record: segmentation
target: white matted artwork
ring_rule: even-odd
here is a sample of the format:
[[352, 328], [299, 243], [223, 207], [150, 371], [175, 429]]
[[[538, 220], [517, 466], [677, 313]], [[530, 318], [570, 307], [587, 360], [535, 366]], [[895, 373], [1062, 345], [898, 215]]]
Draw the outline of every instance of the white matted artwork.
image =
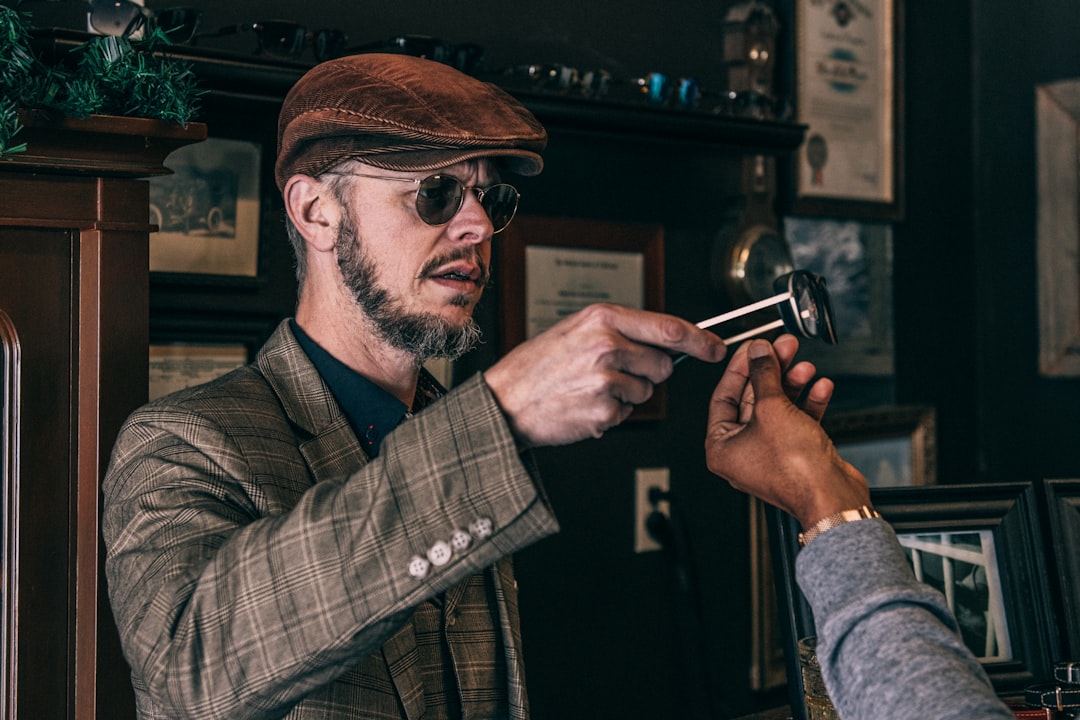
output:
[[259, 191], [261, 146], [254, 142], [216, 138], [210, 138], [203, 142], [183, 147], [170, 154], [165, 164], [174, 174], [155, 177], [150, 180], [150, 222], [160, 229], [150, 237], [150, 271], [249, 277], [256, 277], [258, 272], [259, 218]]
[[782, 222], [795, 269], [811, 271], [825, 278], [833, 311], [838, 344], [834, 346], [812, 341], [801, 343], [800, 355], [815, 362], [823, 373], [830, 375], [856, 375], [887, 376], [893, 374], [892, 277], [891, 225], [794, 217], [785, 217]]
[[1004, 662], [1014, 659], [993, 534], [990, 530], [970, 531], [923, 533], [898, 533], [898, 538], [919, 581], [930, 585], [942, 593], [959, 626], [961, 638], [980, 662]]

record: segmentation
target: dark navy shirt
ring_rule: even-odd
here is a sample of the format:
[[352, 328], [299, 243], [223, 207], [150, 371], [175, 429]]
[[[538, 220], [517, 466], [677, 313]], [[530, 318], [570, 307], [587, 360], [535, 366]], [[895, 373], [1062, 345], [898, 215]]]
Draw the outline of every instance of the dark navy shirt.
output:
[[298, 341], [322, 377], [347, 418], [355, 434], [371, 459], [378, 455], [382, 440], [414, 411], [419, 410], [446, 392], [427, 371], [422, 371], [412, 410], [391, 394], [335, 358], [308, 336], [298, 325], [295, 320], [290, 321], [291, 328]]

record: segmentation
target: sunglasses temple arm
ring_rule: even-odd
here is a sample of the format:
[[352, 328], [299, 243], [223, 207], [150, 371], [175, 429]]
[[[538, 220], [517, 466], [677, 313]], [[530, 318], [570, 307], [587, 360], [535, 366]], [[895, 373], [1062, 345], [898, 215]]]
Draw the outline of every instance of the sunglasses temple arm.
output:
[[725, 344], [729, 346], [747, 339], [761, 334], [774, 329], [784, 327], [784, 322], [782, 318], [772, 322], [744, 332], [729, 338], [724, 338]]
[[786, 292], [774, 296], [705, 320], [696, 323], [697, 327], [704, 329], [712, 327], [777, 304], [790, 298], [790, 293]]
[[[789, 299], [791, 295], [788, 291], [720, 315], [695, 323], [699, 328], [706, 329], [774, 305]], [[733, 344], [745, 339], [783, 326], [785, 322], [781, 319], [735, 336], [724, 340], [725, 344]], [[688, 357], [685, 353], [675, 358], [673, 364], [677, 365]]]

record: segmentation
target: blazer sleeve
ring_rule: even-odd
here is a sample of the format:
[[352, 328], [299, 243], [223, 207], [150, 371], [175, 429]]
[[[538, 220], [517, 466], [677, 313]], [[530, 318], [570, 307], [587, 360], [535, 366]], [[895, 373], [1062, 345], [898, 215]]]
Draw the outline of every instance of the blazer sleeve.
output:
[[[311, 691], [327, 683], [371, 653], [411, 614], [412, 608], [507, 555], [557, 531], [557, 524], [532, 467], [524, 461], [490, 392], [478, 375], [388, 435], [378, 458], [367, 463], [358, 449], [353, 473], [311, 484], [308, 467], [300, 458], [318, 438], [298, 443], [284, 422], [258, 422], [263, 409], [218, 398], [215, 413], [198, 412], [187, 404], [154, 404], [134, 413], [121, 431], [104, 484], [104, 529], [110, 599], [135, 684], [171, 717], [200, 718], [278, 717]], [[436, 546], [450, 549], [419, 578], [415, 562]], [[279, 446], [282, 466], [300, 469], [266, 472], [266, 455]], [[288, 487], [298, 473], [305, 476], [298, 489]], [[238, 417], [251, 425], [239, 430]]]

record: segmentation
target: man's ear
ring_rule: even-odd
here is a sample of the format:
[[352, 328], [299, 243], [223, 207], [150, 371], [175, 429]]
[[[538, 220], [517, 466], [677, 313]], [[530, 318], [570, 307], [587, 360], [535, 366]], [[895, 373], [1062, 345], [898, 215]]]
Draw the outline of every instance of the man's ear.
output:
[[307, 175], [294, 175], [287, 182], [283, 191], [284, 208], [292, 222], [314, 251], [331, 252], [336, 242], [338, 228], [344, 208], [337, 201], [326, 184]]

